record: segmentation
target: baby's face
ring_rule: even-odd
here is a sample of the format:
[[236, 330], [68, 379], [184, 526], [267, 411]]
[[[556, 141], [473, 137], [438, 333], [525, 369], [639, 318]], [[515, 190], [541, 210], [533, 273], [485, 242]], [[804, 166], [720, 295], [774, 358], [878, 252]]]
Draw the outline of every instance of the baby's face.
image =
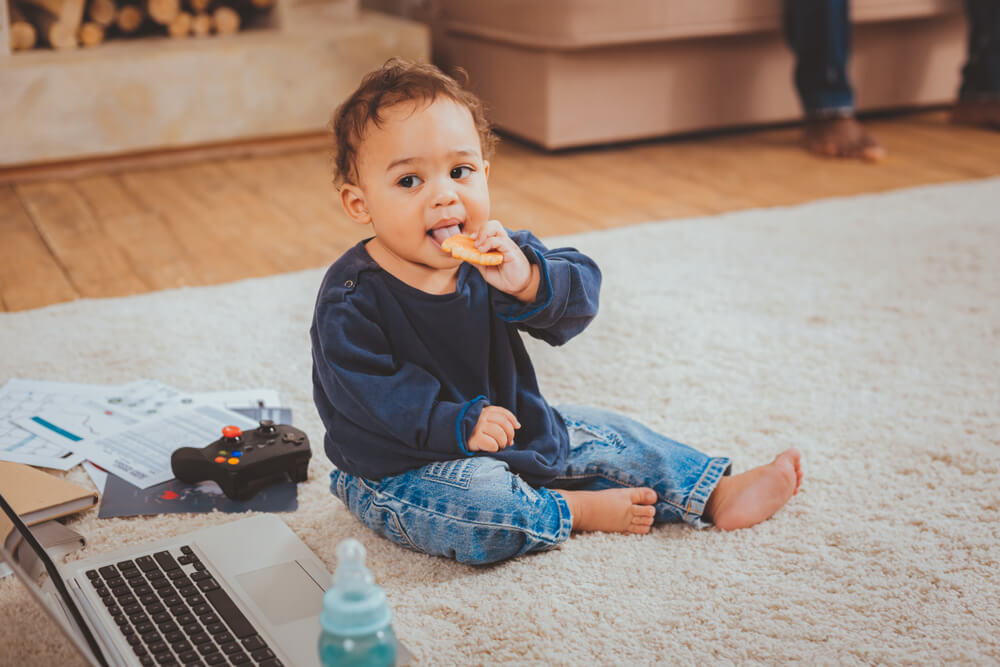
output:
[[480, 140], [471, 114], [467, 108], [447, 98], [439, 98], [430, 104], [406, 103], [385, 110], [383, 127], [369, 126], [361, 143], [358, 155], [359, 194], [375, 231], [375, 243], [389, 254], [382, 253], [381, 264], [388, 260], [392, 265], [382, 267], [397, 275], [415, 270], [455, 270], [460, 262], [441, 249], [441, 242], [449, 235], [460, 232], [471, 234], [479, 229], [489, 218], [488, 163], [482, 157]]

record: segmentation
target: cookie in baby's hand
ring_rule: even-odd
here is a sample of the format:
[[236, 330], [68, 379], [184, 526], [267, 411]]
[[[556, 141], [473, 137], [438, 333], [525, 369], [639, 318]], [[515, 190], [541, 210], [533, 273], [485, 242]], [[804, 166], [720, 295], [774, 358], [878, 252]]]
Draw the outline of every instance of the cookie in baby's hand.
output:
[[475, 248], [474, 242], [470, 237], [463, 234], [456, 234], [447, 238], [441, 245], [443, 250], [450, 253], [455, 258], [468, 262], [485, 266], [495, 266], [500, 265], [503, 261], [503, 255], [498, 252], [492, 252], [482, 253]]

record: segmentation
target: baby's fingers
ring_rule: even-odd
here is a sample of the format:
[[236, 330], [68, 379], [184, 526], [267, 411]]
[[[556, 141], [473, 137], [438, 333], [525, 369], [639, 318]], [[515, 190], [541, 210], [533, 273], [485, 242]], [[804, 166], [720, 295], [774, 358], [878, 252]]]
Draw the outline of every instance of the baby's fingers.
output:
[[499, 448], [495, 439], [477, 430], [469, 439], [467, 448], [470, 452], [477, 451], [496, 452]]
[[482, 425], [482, 433], [494, 441], [496, 446], [488, 451], [495, 451], [506, 448], [510, 442], [504, 428], [494, 422], [488, 422]]

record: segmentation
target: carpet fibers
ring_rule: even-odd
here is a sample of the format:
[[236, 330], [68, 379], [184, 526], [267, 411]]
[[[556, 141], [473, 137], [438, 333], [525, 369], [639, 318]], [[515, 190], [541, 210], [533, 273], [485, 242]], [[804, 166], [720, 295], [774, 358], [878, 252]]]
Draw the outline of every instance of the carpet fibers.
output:
[[[86, 300], [0, 316], [0, 383], [14, 377], [104, 384], [152, 377], [191, 392], [268, 386], [277, 389], [314, 445], [309, 481], [299, 491], [300, 509], [282, 517], [333, 570], [336, 544], [351, 535], [366, 544], [371, 568], [394, 608], [396, 632], [423, 664], [642, 664], [783, 663], [996, 664], [1000, 659], [1000, 182], [995, 179], [633, 227], [548, 240], [550, 245], [573, 245], [593, 255], [604, 271], [601, 313], [588, 330], [561, 349], [529, 341], [543, 391], [552, 403], [581, 403], [619, 410], [708, 453], [731, 456], [738, 473], [794, 445], [804, 452], [804, 488], [774, 518], [754, 528], [730, 533], [670, 525], [642, 537], [596, 534], [576, 535], [559, 549], [490, 567], [471, 567], [402, 549], [366, 531], [328, 491], [321, 425], [311, 402], [308, 324], [322, 270], [116, 299]], [[0, 581], [0, 663], [15, 665], [76, 664], [79, 660], [13, 578]], [[179, 515], [101, 520], [91, 511], [70, 521], [89, 541], [83, 556], [232, 519], [230, 515]], [[79, 467], [68, 478], [90, 484]]]

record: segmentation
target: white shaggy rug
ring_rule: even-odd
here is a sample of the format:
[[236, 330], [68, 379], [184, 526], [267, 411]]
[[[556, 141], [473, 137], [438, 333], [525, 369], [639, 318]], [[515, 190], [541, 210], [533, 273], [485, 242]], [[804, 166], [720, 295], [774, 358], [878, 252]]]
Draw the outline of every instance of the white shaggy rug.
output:
[[[557, 550], [490, 567], [470, 567], [404, 550], [367, 532], [328, 491], [321, 427], [311, 401], [308, 327], [321, 269], [220, 286], [169, 291], [128, 298], [82, 301], [0, 316], [0, 384], [13, 377], [109, 384], [150, 377], [193, 392], [268, 386], [278, 390], [317, 449], [297, 512], [281, 516], [332, 569], [339, 540], [354, 535], [368, 547], [371, 567], [395, 610], [395, 629], [422, 664], [644, 664], [787, 663], [1000, 663], [1000, 180], [994, 179], [593, 233], [548, 241], [576, 246], [596, 257], [605, 273], [601, 315], [585, 333], [560, 350], [530, 341], [541, 384], [550, 401], [592, 404], [622, 411], [707, 452], [732, 456], [736, 473], [767, 460], [793, 444], [803, 450], [806, 476], [801, 493], [772, 519], [754, 528], [731, 533], [667, 525], [644, 537], [577, 535]], [[73, 664], [76, 659], [12, 578], [0, 581], [0, 663], [19, 666]], [[84, 555], [235, 518], [219, 514], [100, 520], [94, 510], [71, 524], [90, 540]], [[90, 483], [79, 468], [69, 478]]]

